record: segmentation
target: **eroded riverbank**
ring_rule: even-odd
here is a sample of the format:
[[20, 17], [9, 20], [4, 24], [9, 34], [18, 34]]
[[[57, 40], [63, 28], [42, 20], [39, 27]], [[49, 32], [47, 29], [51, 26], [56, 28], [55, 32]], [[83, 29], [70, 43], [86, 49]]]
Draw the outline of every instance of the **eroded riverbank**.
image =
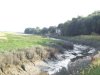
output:
[[[82, 63], [86, 64], [85, 63], [83, 59], [84, 59], [88, 58], [87, 59], [88, 64], [86, 63], [87, 66], [91, 61], [91, 57], [88, 56], [91, 55], [95, 52], [95, 49], [91, 47], [87, 46], [85, 46], [74, 44], [74, 46], [72, 46], [72, 42], [70, 46], [69, 43], [71, 42], [66, 42], [66, 41], [63, 43], [59, 43], [55, 45], [53, 42], [52, 45], [49, 47], [40, 47], [25, 49], [21, 51], [21, 50], [18, 52], [7, 53], [1, 54], [0, 61], [0, 74], [3, 75], [46, 75], [44, 74], [49, 75], [64, 75], [68, 74], [67, 75], [75, 72], [76, 74], [76, 68], [79, 64], [75, 63], [76, 61], [80, 62], [80, 65], [77, 69], [78, 71], [80, 68], [81, 64]], [[52, 46], [53, 44], [53, 47], [50, 47]], [[81, 62], [80, 61], [81, 59]]]

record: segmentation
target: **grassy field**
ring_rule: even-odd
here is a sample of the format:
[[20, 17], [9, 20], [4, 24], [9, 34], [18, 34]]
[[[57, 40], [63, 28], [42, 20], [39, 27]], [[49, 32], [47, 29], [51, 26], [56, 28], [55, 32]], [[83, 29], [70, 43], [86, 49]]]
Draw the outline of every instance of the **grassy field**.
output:
[[50, 43], [52, 40], [48, 38], [45, 38], [41, 36], [31, 35], [21, 35], [13, 33], [6, 33], [0, 32], [0, 52], [11, 51], [20, 49], [25, 48], [33, 47], [34, 46], [45, 45], [46, 43]]

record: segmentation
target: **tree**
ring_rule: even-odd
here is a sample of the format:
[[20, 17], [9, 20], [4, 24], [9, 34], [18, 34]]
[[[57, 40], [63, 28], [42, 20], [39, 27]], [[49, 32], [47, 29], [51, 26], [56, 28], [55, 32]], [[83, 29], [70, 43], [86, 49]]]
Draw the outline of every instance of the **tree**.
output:
[[35, 30], [35, 34], [41, 34], [41, 29], [38, 27], [36, 27]]
[[88, 34], [89, 35], [94, 32], [95, 33], [96, 33], [100, 34], [100, 11], [97, 11], [91, 14], [86, 17], [83, 17], [79, 16], [76, 18], [72, 18], [72, 20], [68, 21], [66, 21], [66, 22], [62, 24], [62, 23], [59, 24], [57, 28], [59, 28], [61, 30], [61, 34], [64, 36], [70, 36], [83, 35], [87, 35]]
[[26, 28], [24, 31], [25, 34], [33, 34], [34, 32], [34, 28]]
[[58, 29], [60, 30], [61, 35], [65, 35], [62, 33], [64, 33], [63, 29], [64, 31], [64, 26], [63, 28], [64, 24], [62, 23], [60, 23], [57, 28]]
[[50, 26], [48, 30], [50, 32], [48, 33], [55, 34], [56, 32], [56, 27], [54, 26]]
[[47, 34], [48, 32], [48, 28], [44, 27], [41, 31], [41, 34]]

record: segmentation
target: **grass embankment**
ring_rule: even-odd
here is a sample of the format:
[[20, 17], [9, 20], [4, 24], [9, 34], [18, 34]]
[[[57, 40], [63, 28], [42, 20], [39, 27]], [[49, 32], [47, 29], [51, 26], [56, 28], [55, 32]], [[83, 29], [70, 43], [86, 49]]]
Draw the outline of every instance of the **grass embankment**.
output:
[[92, 41], [100, 41], [100, 35], [81, 35], [79, 36], [69, 36], [59, 37], [59, 38], [72, 40], [79, 40], [82, 41], [80, 40]]
[[93, 59], [92, 63], [89, 68], [86, 69], [81, 72], [81, 75], [100, 75], [100, 53], [98, 54], [97, 55], [96, 59], [94, 55], [94, 61]]
[[88, 45], [93, 47], [98, 48], [100, 49], [99, 45], [100, 47], [100, 35], [81, 35], [79, 36], [61, 36], [56, 38], [58, 38], [66, 40], [71, 41], [75, 43], [83, 44], [84, 45]]
[[10, 33], [6, 33], [0, 32], [0, 52], [12, 51], [20, 49], [33, 47], [38, 46], [44, 45], [51, 42], [52, 40], [47, 38], [41, 37], [43, 36], [29, 35], [22, 35], [16, 34], [12, 33], [14, 34]]
[[69, 37], [71, 39], [81, 40], [92, 41], [100, 41], [100, 36], [98, 35], [79, 35], [81, 36]]

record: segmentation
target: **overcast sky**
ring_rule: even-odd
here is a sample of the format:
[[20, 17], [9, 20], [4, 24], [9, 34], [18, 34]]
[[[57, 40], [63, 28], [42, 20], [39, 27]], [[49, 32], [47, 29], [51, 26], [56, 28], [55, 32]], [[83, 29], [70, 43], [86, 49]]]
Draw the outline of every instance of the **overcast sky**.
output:
[[95, 11], [100, 9], [100, 0], [0, 0], [0, 31], [15, 31], [19, 32], [24, 31], [25, 28], [28, 27], [44, 27], [55, 26], [53, 25], [57, 26], [60, 23], [62, 23], [68, 20], [69, 20], [74, 17], [81, 16], [86, 16], [91, 13]]

